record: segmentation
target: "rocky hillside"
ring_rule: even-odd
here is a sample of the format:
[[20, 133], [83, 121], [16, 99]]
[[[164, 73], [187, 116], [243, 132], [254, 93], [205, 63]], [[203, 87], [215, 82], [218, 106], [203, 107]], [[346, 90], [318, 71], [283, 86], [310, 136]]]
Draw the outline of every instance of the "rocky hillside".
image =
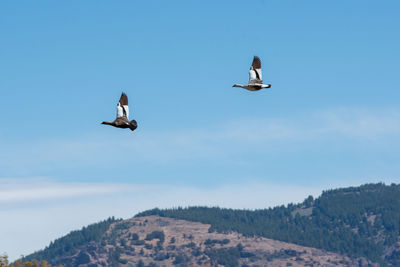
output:
[[364, 258], [352, 259], [345, 256], [316, 249], [278, 241], [261, 237], [247, 237], [236, 232], [224, 233], [208, 232], [211, 225], [170, 218], [165, 218], [157, 216], [144, 216], [111, 223], [101, 239], [83, 244], [68, 253], [59, 255], [47, 260], [51, 265], [78, 266], [94, 267], [99, 266], [216, 266], [220, 265], [229, 266], [372, 266], [372, 263]]

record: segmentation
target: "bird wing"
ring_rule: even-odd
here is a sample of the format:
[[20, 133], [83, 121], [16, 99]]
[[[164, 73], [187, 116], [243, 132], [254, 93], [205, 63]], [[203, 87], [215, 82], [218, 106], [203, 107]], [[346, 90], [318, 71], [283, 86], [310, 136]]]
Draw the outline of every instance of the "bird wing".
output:
[[126, 94], [124, 93], [122, 93], [119, 101], [117, 105], [117, 118], [122, 117], [126, 117], [128, 120], [129, 118], [129, 114], [128, 99]]
[[121, 95], [119, 102], [121, 105], [128, 105], [128, 99], [127, 95], [123, 92]]
[[262, 83], [262, 76], [261, 65], [261, 61], [259, 57], [255, 56], [254, 57], [252, 64], [250, 68], [249, 75], [249, 83]]
[[252, 64], [253, 69], [261, 69], [261, 61], [259, 57], [258, 56], [254, 56]]

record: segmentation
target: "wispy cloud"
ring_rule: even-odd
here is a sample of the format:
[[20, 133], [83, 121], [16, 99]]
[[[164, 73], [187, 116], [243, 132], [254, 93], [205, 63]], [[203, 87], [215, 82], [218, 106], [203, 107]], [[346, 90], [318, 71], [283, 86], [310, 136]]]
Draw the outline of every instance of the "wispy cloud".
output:
[[321, 122], [320, 124], [323, 131], [321, 132], [327, 132], [333, 134], [338, 134], [349, 137], [370, 139], [381, 138], [390, 135], [396, 135], [400, 134], [400, 111], [395, 109], [379, 110], [371, 110], [355, 109], [344, 108], [340, 109], [319, 112], [317, 116]]
[[230, 138], [236, 140], [242, 140], [242, 142], [253, 142], [297, 139], [302, 140], [312, 138], [325, 138], [328, 136], [340, 136], [348, 138], [361, 138], [365, 139], [378, 138], [383, 138], [389, 135], [396, 135], [400, 134], [400, 110], [377, 110], [375, 111], [351, 108], [339, 108], [337, 109], [325, 110], [317, 111], [288, 118], [267, 118], [245, 119], [230, 123], [222, 128], [220, 137], [225, 138]]
[[38, 201], [42, 200], [45, 201], [52, 201], [56, 199], [61, 199], [74, 198], [86, 196], [119, 193], [128, 191], [139, 190], [141, 186], [136, 186], [134, 187], [121, 184], [81, 183], [69, 183], [53, 182], [43, 179], [16, 179], [12, 181], [9, 179], [0, 179], [0, 204], [15, 203]]
[[93, 198], [112, 196], [122, 196], [136, 201], [143, 200], [135, 205], [136, 210], [146, 209], [154, 207], [165, 207], [199, 205], [219, 206], [237, 208], [263, 208], [295, 201], [299, 201], [306, 197], [306, 194], [315, 194], [319, 193], [321, 188], [315, 188], [307, 186], [300, 186], [271, 184], [258, 181], [249, 181], [245, 184], [241, 183], [234, 183], [226, 185], [213, 187], [177, 186], [162, 184], [153, 185], [151, 184], [143, 185], [123, 183], [91, 183], [57, 182], [56, 180], [42, 179], [17, 179], [11, 182], [7, 179], [0, 179], [0, 204], [4, 205], [11, 204], [19, 204], [19, 207], [30, 206], [36, 206], [35, 201], [41, 203], [53, 203], [67, 201], [72, 199]]

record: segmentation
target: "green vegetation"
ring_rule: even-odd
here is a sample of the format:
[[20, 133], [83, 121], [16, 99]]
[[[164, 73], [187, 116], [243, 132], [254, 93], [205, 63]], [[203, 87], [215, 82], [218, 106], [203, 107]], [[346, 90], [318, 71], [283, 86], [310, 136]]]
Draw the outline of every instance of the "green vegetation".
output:
[[206, 255], [210, 257], [211, 262], [213, 266], [219, 264], [225, 266], [234, 267], [239, 266], [239, 263], [240, 253], [237, 247], [233, 247], [233, 248], [210, 249], [205, 250]]
[[134, 240], [139, 240], [139, 237], [137, 233], [134, 233], [130, 235], [131, 239]]
[[212, 246], [216, 244], [225, 245], [231, 242], [230, 241], [229, 239], [218, 240], [216, 239], [207, 239], [206, 241], [205, 239], [204, 245], [208, 246]]
[[178, 264], [182, 264], [188, 262], [189, 260], [186, 256], [185, 254], [181, 253], [175, 256], [175, 261], [174, 259], [173, 264], [177, 265]]
[[[33, 260], [19, 259], [14, 262], [13, 264], [9, 264], [8, 257], [7, 253], [6, 254], [0, 255], [0, 267], [20, 267], [24, 266], [35, 267], [51, 267], [51, 266], [48, 262], [44, 260], [40, 262], [41, 261]], [[62, 267], [62, 265], [57, 266], [60, 267]]]
[[8, 266], [8, 255], [6, 254], [2, 254], [4, 255], [0, 255], [0, 267], [7, 266]]
[[[253, 211], [249, 210], [238, 210], [219, 208], [196, 207], [169, 209], [164, 210], [156, 209], [146, 211], [136, 216], [156, 215], [211, 224], [210, 231], [227, 232], [236, 231], [248, 236], [258, 235], [274, 239], [322, 249], [348, 255], [352, 257], [366, 257], [376, 262], [381, 262], [384, 248], [394, 244], [397, 240], [400, 232], [400, 185], [393, 184], [389, 186], [380, 183], [376, 184], [367, 184], [363, 186], [324, 191], [322, 195], [315, 200], [310, 196], [302, 204], [283, 206]], [[399, 262], [400, 258], [393, 254], [384, 259], [388, 262]]]
[[131, 244], [138, 246], [145, 245], [145, 241], [143, 240], [135, 240], [131, 242], [133, 243]]
[[[254, 254], [247, 252], [243, 251], [243, 247], [240, 243], [236, 247], [224, 248], [215, 249], [213, 248], [207, 248], [205, 252], [205, 253], [210, 259], [213, 266], [215, 265], [215, 266], [219, 264], [225, 266], [234, 267], [239, 266], [239, 259], [242, 258], [249, 258], [255, 256]], [[214, 241], [220, 241], [218, 240], [211, 240]], [[214, 243], [212, 242], [212, 244], [216, 244]]]
[[146, 240], [160, 239], [158, 240], [162, 243], [163, 243], [165, 239], [165, 236], [163, 231], [154, 231], [151, 233], [146, 235], [145, 241]]
[[118, 221], [113, 217], [106, 220], [84, 227], [80, 230], [73, 231], [69, 233], [69, 234], [50, 243], [50, 245], [43, 250], [34, 253], [24, 258], [24, 260], [45, 260], [50, 261], [58, 257], [61, 257], [71, 255], [76, 252], [76, 249], [80, 246], [93, 241], [97, 242], [101, 241], [105, 233], [108, 229], [111, 223]]

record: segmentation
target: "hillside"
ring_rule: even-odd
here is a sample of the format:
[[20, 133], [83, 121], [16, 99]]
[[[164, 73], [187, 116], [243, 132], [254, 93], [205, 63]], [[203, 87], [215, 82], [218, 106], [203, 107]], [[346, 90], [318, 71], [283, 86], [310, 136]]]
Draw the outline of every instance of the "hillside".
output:
[[[348, 257], [315, 249], [259, 237], [246, 237], [236, 232], [224, 233], [209, 232], [210, 225], [206, 224], [156, 216], [145, 216], [111, 223], [108, 229], [99, 241], [91, 241], [76, 247], [71, 253], [61, 253], [47, 259], [51, 265], [78, 266], [178, 266], [217, 266], [218, 264], [226, 266], [335, 266], [339, 265], [346, 266], [367, 266], [372, 263], [364, 259], [352, 259]], [[41, 252], [35, 255], [40, 256]]]
[[143, 212], [129, 220], [116, 220], [112, 218], [71, 233], [51, 243], [46, 249], [30, 255], [24, 259], [46, 260], [53, 265], [75, 266], [79, 264], [83, 266], [169, 266], [173, 265], [194, 266], [206, 264], [232, 266], [334, 266], [338, 265], [347, 266], [400, 266], [400, 243], [399, 239], [400, 219], [400, 185], [368, 184], [363, 186], [324, 191], [318, 199], [308, 198], [302, 203], [254, 211], [199, 207], [182, 208], [162, 210], [156, 209]]

